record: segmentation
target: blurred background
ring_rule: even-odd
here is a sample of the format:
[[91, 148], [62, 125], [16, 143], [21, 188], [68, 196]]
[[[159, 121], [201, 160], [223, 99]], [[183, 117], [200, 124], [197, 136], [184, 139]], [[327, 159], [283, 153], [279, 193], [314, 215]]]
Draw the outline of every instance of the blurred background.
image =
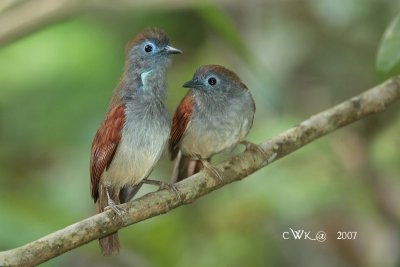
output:
[[[258, 144], [313, 115], [382, 82], [376, 70], [376, 54], [382, 35], [390, 22], [400, 10], [400, 2], [389, 0], [317, 0], [215, 1], [149, 0], [145, 1], [3, 0], [0, 4], [0, 250], [8, 250], [34, 240], [95, 214], [95, 207], [89, 192], [89, 156], [92, 139], [105, 114], [113, 90], [123, 69], [125, 43], [145, 27], [154, 26], [164, 29], [169, 35], [172, 45], [183, 50], [185, 54], [175, 57], [169, 72], [168, 110], [172, 113], [187, 90], [180, 86], [191, 78], [196, 68], [203, 64], [222, 64], [238, 73], [255, 97], [257, 111], [253, 128], [247, 139]], [[43, 266], [351, 266], [400, 266], [400, 119], [398, 103], [385, 112], [365, 119], [320, 139], [252, 175], [243, 181], [229, 185], [195, 202], [120, 231], [122, 249], [119, 255], [106, 258], [101, 256], [97, 242], [93, 242], [46, 262]], [[327, 233], [327, 240], [322, 243], [306, 240], [283, 239], [282, 233], [291, 229]], [[173, 165], [165, 155], [150, 177], [168, 181]], [[357, 232], [356, 240], [337, 240], [338, 231]], [[144, 187], [140, 194], [152, 191], [155, 187]]]

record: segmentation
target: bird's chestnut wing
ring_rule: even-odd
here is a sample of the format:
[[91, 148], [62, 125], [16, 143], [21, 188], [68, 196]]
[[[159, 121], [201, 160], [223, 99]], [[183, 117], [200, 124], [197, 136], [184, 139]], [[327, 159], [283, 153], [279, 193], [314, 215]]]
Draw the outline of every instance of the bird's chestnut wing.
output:
[[175, 159], [176, 156], [179, 150], [179, 145], [180, 141], [189, 125], [191, 120], [193, 109], [193, 95], [190, 90], [187, 95], [183, 98], [175, 113], [172, 121], [172, 125], [169, 142], [169, 151], [171, 156], [171, 160]]
[[99, 184], [102, 173], [108, 168], [111, 163], [121, 138], [123, 126], [125, 122], [125, 110], [124, 105], [120, 104], [112, 108], [107, 115], [97, 132], [93, 141], [91, 150], [90, 165], [91, 191], [91, 195], [95, 202], [96, 202], [99, 196]]

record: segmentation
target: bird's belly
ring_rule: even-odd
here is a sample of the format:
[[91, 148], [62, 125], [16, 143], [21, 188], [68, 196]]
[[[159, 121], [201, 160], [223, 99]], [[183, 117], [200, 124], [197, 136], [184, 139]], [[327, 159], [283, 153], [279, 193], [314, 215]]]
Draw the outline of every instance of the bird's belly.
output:
[[148, 176], [161, 156], [168, 138], [169, 129], [159, 129], [150, 132], [142, 133], [135, 131], [124, 135], [118, 147], [115, 155], [108, 169], [102, 174], [102, 183], [107, 186], [108, 184], [117, 187], [121, 188], [128, 185], [133, 185], [137, 184]]
[[237, 145], [241, 138], [241, 131], [240, 127], [225, 127], [219, 128], [217, 127], [209, 129], [203, 130], [195, 129], [198, 127], [192, 127], [185, 136], [182, 140], [180, 147], [181, 150], [184, 155], [199, 155], [203, 158], [208, 158], [222, 151], [229, 150]]
[[147, 153], [139, 154], [132, 151], [124, 151], [121, 148], [115, 156], [113, 160], [108, 169], [104, 172], [102, 176], [102, 180], [104, 185], [112, 185], [118, 187], [122, 187], [126, 185], [135, 185], [148, 176], [154, 165], [159, 158]]

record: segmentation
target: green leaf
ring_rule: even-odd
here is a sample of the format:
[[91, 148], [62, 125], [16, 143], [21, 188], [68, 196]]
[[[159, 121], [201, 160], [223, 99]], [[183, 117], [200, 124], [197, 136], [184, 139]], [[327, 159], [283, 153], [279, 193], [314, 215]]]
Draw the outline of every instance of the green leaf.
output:
[[392, 76], [400, 74], [400, 12], [393, 20], [389, 25], [384, 34], [378, 49], [376, 64], [377, 71], [379, 76], [382, 80], [386, 79]]

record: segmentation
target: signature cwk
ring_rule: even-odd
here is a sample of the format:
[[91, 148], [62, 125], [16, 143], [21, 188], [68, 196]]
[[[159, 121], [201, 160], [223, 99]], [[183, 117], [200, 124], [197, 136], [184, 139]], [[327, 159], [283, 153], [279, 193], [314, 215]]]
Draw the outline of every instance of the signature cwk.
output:
[[291, 239], [298, 240], [309, 240], [313, 241], [324, 242], [326, 239], [326, 234], [324, 231], [320, 231], [315, 234], [314, 234], [310, 231], [300, 230], [302, 229], [296, 230], [289, 228], [290, 231], [286, 231], [282, 233], [282, 235], [283, 239], [287, 240]]

